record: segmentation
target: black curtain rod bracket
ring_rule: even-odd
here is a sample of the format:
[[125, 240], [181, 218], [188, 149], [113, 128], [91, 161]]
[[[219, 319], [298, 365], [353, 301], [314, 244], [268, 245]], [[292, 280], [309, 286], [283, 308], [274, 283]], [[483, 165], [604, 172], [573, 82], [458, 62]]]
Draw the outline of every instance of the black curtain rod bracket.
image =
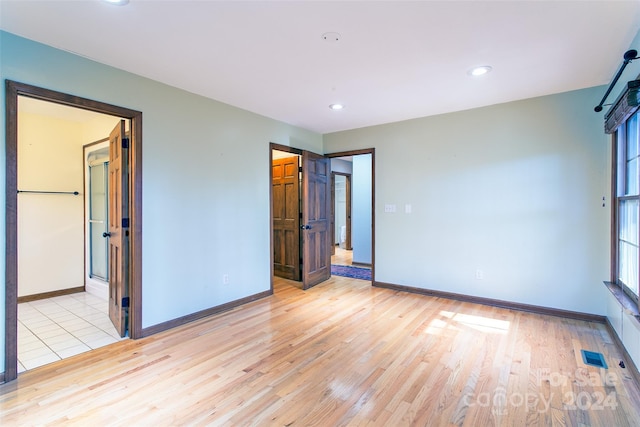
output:
[[617, 82], [627, 65], [632, 61], [638, 58], [638, 52], [635, 50], [628, 50], [623, 56], [623, 62], [620, 68], [610, 84], [602, 99], [598, 105], [594, 109], [595, 112], [600, 112], [603, 108], [603, 104]]
[[58, 191], [41, 191], [21, 190], [17, 190], [18, 194], [22, 193], [41, 194], [63, 194], [74, 195], [78, 195], [81, 194], [77, 191], [70, 192]]

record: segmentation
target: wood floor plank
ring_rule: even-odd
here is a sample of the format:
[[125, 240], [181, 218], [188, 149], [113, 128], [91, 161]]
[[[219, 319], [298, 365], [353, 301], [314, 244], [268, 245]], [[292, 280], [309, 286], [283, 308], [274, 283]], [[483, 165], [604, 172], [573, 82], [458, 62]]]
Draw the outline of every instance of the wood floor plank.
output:
[[[435, 425], [470, 426], [484, 425], [640, 426], [640, 390], [626, 370], [617, 365], [621, 357], [604, 325], [497, 308], [372, 287], [369, 282], [335, 277], [305, 292], [297, 283], [275, 278], [275, 295], [138, 341], [127, 340], [20, 374], [16, 381], [0, 386], [1, 425], [88, 425], [367, 426]], [[580, 349], [602, 352], [609, 366], [607, 370], [582, 364]]]

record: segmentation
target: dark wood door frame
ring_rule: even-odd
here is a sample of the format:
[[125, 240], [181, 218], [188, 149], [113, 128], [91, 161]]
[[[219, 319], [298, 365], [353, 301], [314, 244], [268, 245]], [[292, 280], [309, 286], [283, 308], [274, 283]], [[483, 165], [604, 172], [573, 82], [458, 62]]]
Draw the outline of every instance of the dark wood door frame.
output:
[[335, 242], [335, 176], [343, 176], [347, 179], [345, 181], [346, 205], [346, 216], [345, 220], [346, 224], [346, 238], [345, 245], [347, 250], [352, 250], [351, 235], [351, 208], [352, 204], [351, 199], [351, 178], [352, 174], [332, 171], [332, 186], [331, 190], [332, 216], [332, 254], [335, 254], [335, 245], [340, 242]]
[[130, 252], [129, 256], [130, 268], [129, 274], [130, 283], [129, 335], [133, 339], [142, 337], [142, 216], [142, 113], [137, 111], [63, 93], [18, 82], [6, 80], [5, 86], [6, 116], [6, 203], [5, 302], [5, 362], [4, 381], [11, 381], [17, 377], [17, 294], [18, 290], [17, 227], [17, 159], [18, 97], [23, 96], [131, 120], [130, 165]]
[[367, 154], [371, 154], [371, 195], [371, 213], [372, 217], [371, 219], [372, 223], [371, 236], [371, 260], [372, 284], [375, 284], [375, 148], [370, 148], [368, 149], [364, 149], [347, 151], [330, 153], [325, 154], [325, 157], [332, 158], [338, 157], [353, 156]]

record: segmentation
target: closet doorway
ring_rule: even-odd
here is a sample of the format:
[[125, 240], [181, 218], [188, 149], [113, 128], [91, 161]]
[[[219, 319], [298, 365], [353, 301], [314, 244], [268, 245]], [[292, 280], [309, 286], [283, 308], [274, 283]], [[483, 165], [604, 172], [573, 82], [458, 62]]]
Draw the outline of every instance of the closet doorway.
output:
[[[141, 204], [141, 113], [131, 110], [7, 80], [6, 101], [7, 105], [6, 212], [6, 287], [5, 382], [15, 379], [19, 370], [30, 369], [18, 363], [18, 333], [22, 343], [31, 340], [35, 352], [44, 351], [42, 344], [59, 358], [66, 357], [112, 342], [127, 334], [133, 338], [141, 336], [140, 314], [141, 250], [140, 246]], [[109, 250], [109, 259], [101, 265], [84, 262], [88, 257], [104, 257], [105, 247], [93, 249], [89, 243], [85, 201], [94, 203], [95, 209], [111, 207], [109, 216], [119, 220], [115, 227], [113, 219], [101, 237], [110, 242], [115, 231], [119, 251]], [[109, 135], [108, 147], [109, 180], [105, 179], [105, 162], [91, 171], [85, 147], [86, 142], [97, 139]], [[108, 282], [107, 301], [87, 291], [86, 272], [97, 270]], [[69, 124], [69, 116], [99, 117], [103, 123], [80, 128]], [[93, 201], [87, 191], [87, 180], [91, 180], [91, 172], [96, 180], [101, 171], [104, 182], [101, 190], [95, 189]], [[18, 301], [33, 304], [23, 313], [26, 317], [18, 323]], [[55, 361], [50, 353], [30, 363]], [[35, 325], [46, 320], [55, 323], [38, 331]], [[27, 318], [36, 319], [31, 327], [26, 326]], [[62, 338], [73, 341], [73, 346], [63, 342]], [[121, 213], [112, 215], [114, 206]], [[97, 328], [94, 335], [88, 327]], [[113, 276], [118, 278], [113, 289]], [[92, 319], [82, 318], [83, 312]], [[114, 263], [113, 253], [119, 257]]]

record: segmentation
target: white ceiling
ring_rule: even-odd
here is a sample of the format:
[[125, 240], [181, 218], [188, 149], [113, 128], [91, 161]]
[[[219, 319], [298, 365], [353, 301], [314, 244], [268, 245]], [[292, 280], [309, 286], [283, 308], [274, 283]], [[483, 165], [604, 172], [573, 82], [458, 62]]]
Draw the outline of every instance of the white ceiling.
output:
[[[99, 0], [67, 1], [0, 0], [0, 29], [62, 49], [146, 77], [285, 122], [322, 133], [343, 130], [444, 113], [599, 85], [608, 83], [620, 65], [622, 57], [640, 27], [640, 1], [576, 1], [572, 0], [504, 1], [238, 1], [167, 1], [131, 0], [127, 6], [114, 6]], [[494, 70], [480, 79], [466, 75], [471, 66], [489, 64]], [[341, 35], [338, 42], [323, 41], [322, 34], [335, 31]], [[341, 111], [330, 111], [329, 104], [340, 102], [347, 106]]]

